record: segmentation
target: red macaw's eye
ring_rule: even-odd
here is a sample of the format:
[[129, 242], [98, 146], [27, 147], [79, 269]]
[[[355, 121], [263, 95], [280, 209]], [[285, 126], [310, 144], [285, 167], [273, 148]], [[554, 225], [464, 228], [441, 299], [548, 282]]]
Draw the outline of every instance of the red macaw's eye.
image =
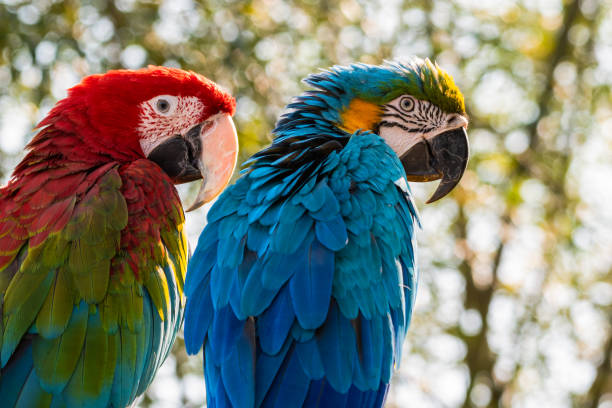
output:
[[162, 113], [166, 113], [168, 112], [170, 108], [170, 102], [163, 98], [158, 100], [156, 106], [158, 111]]

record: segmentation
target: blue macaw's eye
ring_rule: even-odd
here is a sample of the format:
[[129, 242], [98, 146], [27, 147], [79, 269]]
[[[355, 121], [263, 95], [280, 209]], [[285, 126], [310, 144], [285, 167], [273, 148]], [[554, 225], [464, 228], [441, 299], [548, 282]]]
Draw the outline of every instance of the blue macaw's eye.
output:
[[412, 98], [408, 97], [405, 97], [400, 100], [399, 105], [401, 109], [407, 112], [411, 112], [414, 108], [414, 102]]
[[156, 106], [157, 110], [161, 113], [166, 113], [168, 112], [170, 108], [170, 104], [168, 100], [164, 99], [159, 99], [156, 104]]

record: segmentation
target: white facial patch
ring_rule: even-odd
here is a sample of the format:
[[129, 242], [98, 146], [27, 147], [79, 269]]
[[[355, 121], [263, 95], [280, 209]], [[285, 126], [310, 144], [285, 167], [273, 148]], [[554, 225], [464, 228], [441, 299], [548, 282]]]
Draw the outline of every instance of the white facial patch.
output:
[[430, 102], [417, 99], [408, 95], [403, 95], [383, 106], [383, 112], [379, 126], [379, 134], [394, 151], [400, 157], [409, 149], [424, 138], [429, 139], [445, 131], [458, 128], [467, 125], [468, 121], [464, 116], [454, 113], [446, 113]]
[[189, 129], [197, 124], [201, 117], [204, 105], [199, 98], [192, 96], [187, 96], [159, 95], [144, 102], [140, 106], [141, 110], [139, 124], [137, 130], [140, 136], [140, 144], [144, 154], [148, 156], [151, 151], [164, 140], [179, 134], [183, 134]]

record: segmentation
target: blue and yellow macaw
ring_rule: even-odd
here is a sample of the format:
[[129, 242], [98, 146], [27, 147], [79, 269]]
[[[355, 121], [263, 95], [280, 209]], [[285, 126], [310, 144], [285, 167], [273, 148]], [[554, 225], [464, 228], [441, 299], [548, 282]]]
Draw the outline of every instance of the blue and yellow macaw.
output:
[[331, 69], [308, 77], [305, 82], [314, 88], [297, 98], [275, 127], [273, 144], [251, 157], [238, 181], [223, 193], [208, 214], [208, 221], [187, 270], [185, 337], [188, 353], [196, 353], [203, 347], [208, 406], [213, 407], [382, 407], [393, 371], [399, 365], [404, 337], [411, 318], [417, 287], [414, 228], [418, 220], [407, 181], [442, 180], [429, 202], [445, 196], [460, 180], [468, 160], [467, 123], [463, 97], [450, 76], [435, 64], [415, 58], [405, 63], [391, 63], [381, 66], [359, 64]]

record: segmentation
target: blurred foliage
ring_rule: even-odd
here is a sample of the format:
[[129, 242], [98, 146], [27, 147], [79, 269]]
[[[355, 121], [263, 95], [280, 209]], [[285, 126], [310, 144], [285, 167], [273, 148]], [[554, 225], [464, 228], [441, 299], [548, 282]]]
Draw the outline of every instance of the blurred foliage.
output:
[[[32, 131], [33, 124], [84, 75], [119, 67], [136, 68], [150, 63], [177, 66], [198, 71], [230, 89], [238, 99], [237, 121], [243, 160], [269, 141], [269, 130], [290, 99], [304, 89], [298, 80], [321, 67], [358, 61], [378, 64], [383, 60], [416, 54], [434, 58], [452, 73], [465, 94], [470, 116], [471, 162], [459, 189], [440, 203], [425, 207], [422, 203], [433, 186], [413, 185], [425, 227], [419, 237], [421, 278], [417, 306], [405, 347], [404, 359], [389, 395], [389, 407], [612, 407], [612, 110], [609, 87], [612, 82], [612, 5], [610, 0], [512, 0], [406, 1], [392, 0], [292, 1], [272, 0], [197, 2], [189, 0], [143, 1], [132, 0], [38, 1], [0, 0], [0, 179], [6, 181]], [[204, 400], [200, 358], [186, 358], [181, 339], [140, 406], [199, 406]], [[187, 219], [197, 234], [204, 222], [201, 215]]]

